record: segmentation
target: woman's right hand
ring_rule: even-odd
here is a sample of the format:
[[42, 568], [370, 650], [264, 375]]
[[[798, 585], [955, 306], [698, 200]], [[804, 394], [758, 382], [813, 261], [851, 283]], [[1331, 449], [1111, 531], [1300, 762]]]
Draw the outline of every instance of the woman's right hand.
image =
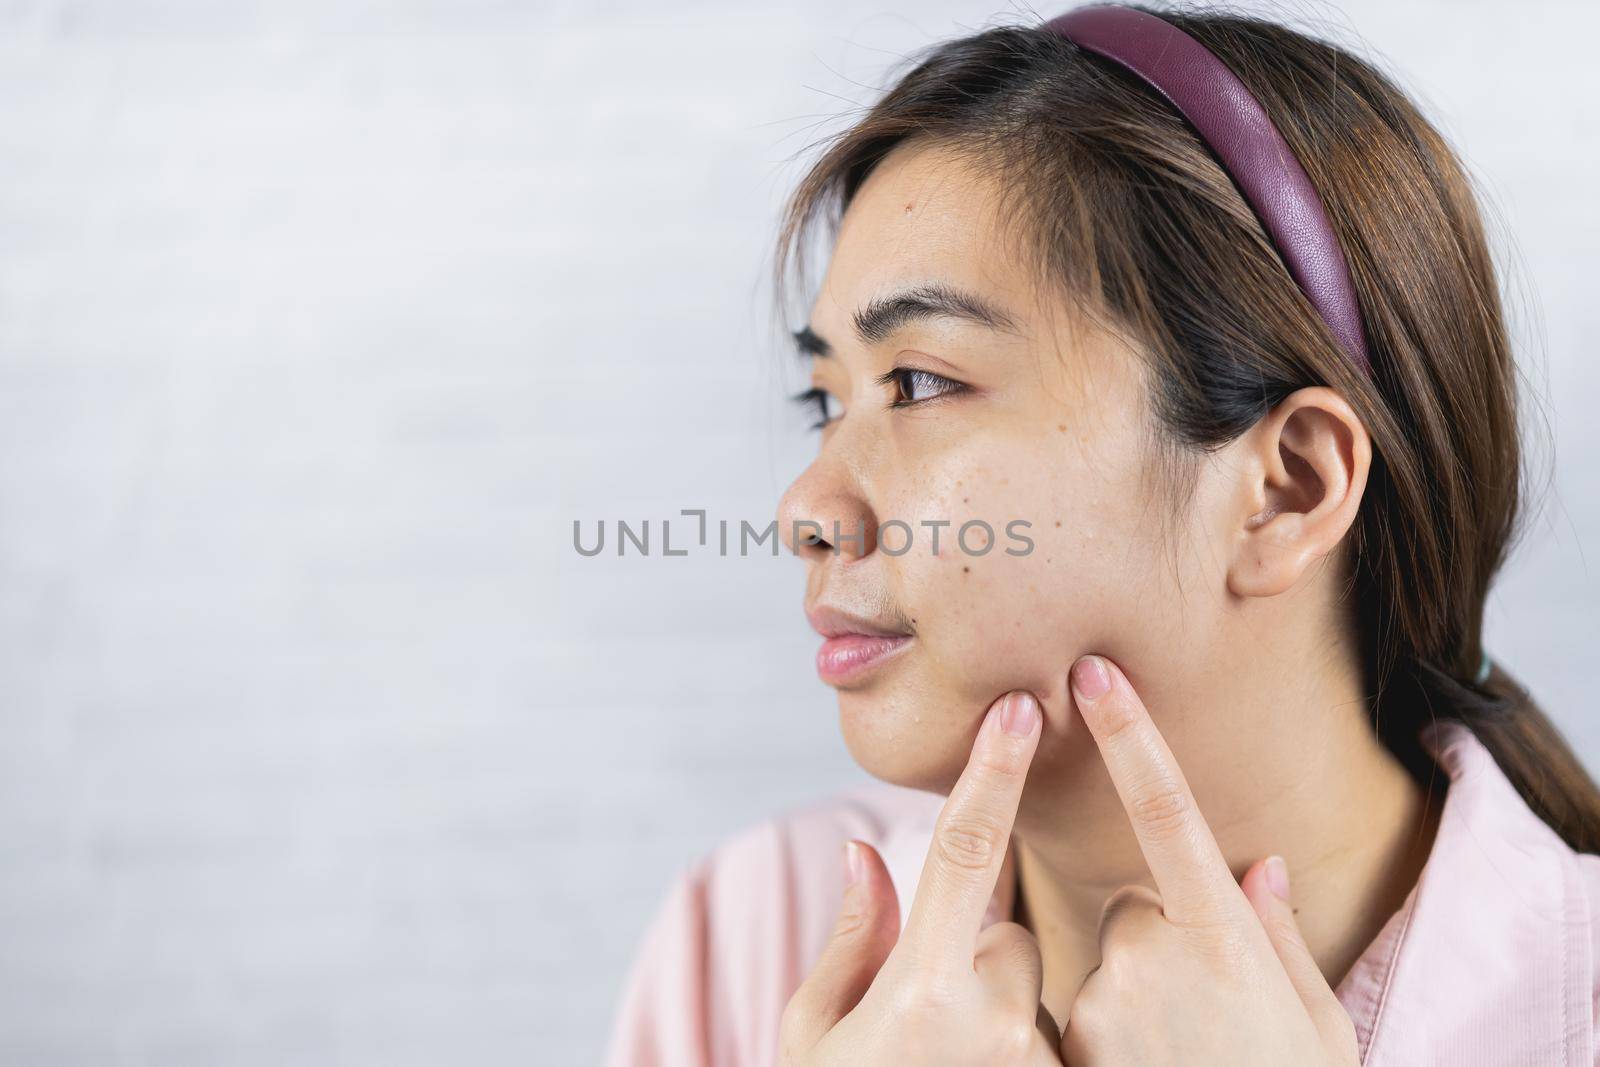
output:
[[849, 883], [833, 935], [819, 960], [785, 1008], [779, 1041], [785, 1067], [937, 1065], [1000, 1067], [1060, 1067], [1059, 1032], [1041, 1005], [1042, 967], [1037, 941], [1024, 927], [1010, 921], [981, 927], [1001, 871], [1026, 774], [1040, 738], [1042, 715], [1035, 697], [1016, 691], [994, 702], [981, 725], [967, 766], [941, 810], [903, 936], [894, 888], [880, 855], [867, 844], [851, 841], [846, 848]]

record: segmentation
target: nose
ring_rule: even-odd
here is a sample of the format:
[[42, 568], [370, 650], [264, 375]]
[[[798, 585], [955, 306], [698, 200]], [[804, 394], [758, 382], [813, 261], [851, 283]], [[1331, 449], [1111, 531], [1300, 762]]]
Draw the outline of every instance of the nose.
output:
[[839, 455], [825, 447], [822, 454], [788, 487], [779, 504], [778, 515], [782, 538], [789, 549], [808, 563], [819, 563], [835, 555], [849, 562], [862, 558], [876, 550], [878, 525], [875, 513], [857, 480], [840, 460]]

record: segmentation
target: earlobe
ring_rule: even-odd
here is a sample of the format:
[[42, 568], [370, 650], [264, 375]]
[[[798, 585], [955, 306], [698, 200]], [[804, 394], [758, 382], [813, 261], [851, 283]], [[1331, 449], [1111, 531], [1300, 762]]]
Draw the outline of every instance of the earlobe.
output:
[[1228, 574], [1228, 589], [1236, 595], [1243, 597], [1267, 597], [1280, 594], [1293, 587], [1311, 563], [1323, 553], [1308, 550], [1305, 525], [1296, 513], [1278, 515], [1262, 525], [1242, 543], [1240, 552]]
[[1262, 597], [1283, 593], [1298, 583], [1312, 565], [1335, 550], [1355, 521], [1370, 465], [1370, 440], [1358, 416], [1338, 393], [1325, 387], [1307, 387], [1287, 396], [1240, 441], [1253, 461], [1241, 466], [1241, 474], [1249, 479], [1238, 498], [1246, 503], [1237, 525], [1236, 551], [1227, 576], [1229, 590], [1237, 596]]

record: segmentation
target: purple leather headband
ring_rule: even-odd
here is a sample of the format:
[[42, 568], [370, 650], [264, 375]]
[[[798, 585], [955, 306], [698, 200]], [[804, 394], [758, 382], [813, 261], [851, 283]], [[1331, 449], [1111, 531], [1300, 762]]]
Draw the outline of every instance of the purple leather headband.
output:
[[1096, 5], [1075, 9], [1047, 22], [1046, 26], [1082, 47], [1126, 67], [1162, 94], [1189, 122], [1218, 157], [1270, 235], [1291, 274], [1355, 364], [1370, 377], [1371, 371], [1360, 310], [1346, 263], [1319, 196], [1299, 162], [1254, 95], [1220, 58], [1177, 26], [1140, 10], [1113, 5]]

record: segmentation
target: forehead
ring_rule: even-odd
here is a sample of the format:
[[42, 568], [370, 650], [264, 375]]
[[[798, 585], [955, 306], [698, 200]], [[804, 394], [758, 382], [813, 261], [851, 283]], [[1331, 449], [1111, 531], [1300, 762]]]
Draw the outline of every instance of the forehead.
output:
[[839, 321], [877, 293], [936, 280], [958, 288], [985, 294], [1019, 321], [1031, 317], [1034, 286], [1002, 223], [1003, 206], [995, 181], [953, 150], [939, 146], [906, 144], [895, 149], [877, 166], [854, 197], [843, 218], [812, 316], [812, 322]]

